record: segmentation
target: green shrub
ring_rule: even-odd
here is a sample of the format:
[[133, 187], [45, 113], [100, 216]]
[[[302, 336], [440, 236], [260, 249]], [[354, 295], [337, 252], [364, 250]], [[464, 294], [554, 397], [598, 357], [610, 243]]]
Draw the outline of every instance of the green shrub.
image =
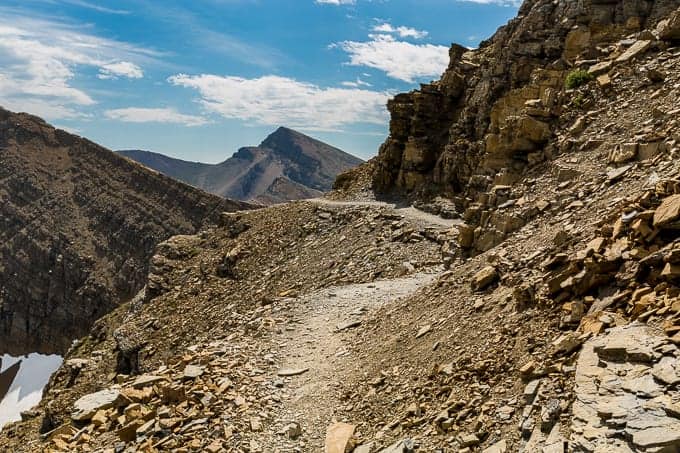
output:
[[593, 76], [584, 70], [575, 70], [568, 74], [565, 81], [565, 85], [567, 89], [573, 89], [581, 86], [587, 83], [593, 79]]

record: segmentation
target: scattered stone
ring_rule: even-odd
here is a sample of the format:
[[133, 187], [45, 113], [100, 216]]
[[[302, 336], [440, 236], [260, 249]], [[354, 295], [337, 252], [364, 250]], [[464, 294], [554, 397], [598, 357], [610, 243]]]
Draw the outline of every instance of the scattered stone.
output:
[[74, 403], [71, 418], [75, 421], [85, 421], [89, 420], [99, 411], [103, 409], [107, 409], [115, 406], [119, 402], [121, 397], [120, 392], [116, 390], [107, 389], [83, 396]]
[[282, 369], [278, 371], [277, 375], [281, 377], [288, 377], [300, 375], [305, 373], [309, 371], [309, 368], [300, 368], [296, 369]]
[[203, 375], [204, 371], [204, 368], [200, 366], [194, 365], [187, 365], [184, 370], [184, 371], [183, 375], [185, 379], [195, 379]]
[[472, 283], [472, 288], [476, 290], [482, 290], [495, 282], [499, 278], [498, 274], [496, 270], [493, 266], [486, 266], [476, 274], [473, 276]]
[[347, 423], [335, 423], [327, 427], [325, 445], [325, 453], [348, 453], [353, 450], [354, 444], [353, 437], [355, 429], [355, 426]]
[[430, 332], [432, 327], [431, 325], [428, 325], [421, 327], [416, 334], [416, 338], [419, 338]]

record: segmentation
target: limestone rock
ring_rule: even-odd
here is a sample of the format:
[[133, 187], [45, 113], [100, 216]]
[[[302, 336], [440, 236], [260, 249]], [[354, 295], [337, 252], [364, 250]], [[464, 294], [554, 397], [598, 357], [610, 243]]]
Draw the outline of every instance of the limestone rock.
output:
[[121, 396], [119, 391], [107, 389], [94, 393], [83, 396], [74, 403], [71, 418], [76, 421], [83, 421], [90, 420], [98, 411], [114, 407], [120, 399]]
[[409, 439], [406, 439], [398, 441], [386, 448], [379, 451], [379, 453], [412, 453], [415, 451], [413, 442]]
[[616, 62], [626, 62], [642, 54], [648, 50], [652, 42], [648, 40], [639, 40], [634, 43], [624, 52], [616, 59]]
[[483, 453], [506, 453], [507, 451], [507, 443], [504, 439], [488, 447], [481, 452]]
[[677, 220], [680, 216], [680, 195], [671, 195], [663, 200], [661, 204], [654, 213], [653, 224], [656, 227], [663, 227]]
[[349, 453], [352, 449], [354, 445], [353, 437], [355, 429], [355, 426], [350, 424], [338, 422], [331, 425], [327, 428], [325, 443], [325, 453]]
[[493, 283], [499, 278], [498, 273], [495, 267], [491, 266], [487, 266], [474, 275], [471, 284], [473, 289], [478, 290], [482, 290], [484, 289]]
[[[662, 401], [666, 398], [673, 399], [679, 397], [674, 384], [668, 384], [665, 380], [675, 381], [674, 365], [680, 352], [674, 345], [665, 349], [670, 356], [663, 357], [657, 352], [666, 342], [661, 332], [639, 323], [634, 323], [627, 326], [612, 328], [606, 336], [594, 338], [586, 342], [578, 358], [575, 380], [576, 384], [575, 391], [576, 399], [573, 405], [572, 430], [572, 443], [577, 450], [594, 451], [629, 451], [628, 439], [635, 451], [677, 451], [680, 447], [680, 420], [668, 414]], [[663, 379], [657, 382], [653, 376], [654, 372]], [[616, 431], [611, 431], [611, 427], [621, 427]]]

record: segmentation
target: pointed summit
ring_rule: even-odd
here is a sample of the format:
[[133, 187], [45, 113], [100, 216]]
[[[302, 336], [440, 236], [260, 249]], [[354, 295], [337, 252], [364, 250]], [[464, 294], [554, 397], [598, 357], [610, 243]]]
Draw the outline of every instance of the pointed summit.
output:
[[283, 126], [278, 128], [264, 139], [259, 146], [242, 147], [232, 157], [217, 165], [187, 162], [163, 156], [160, 160], [158, 155], [142, 151], [120, 151], [123, 155], [175, 178], [219, 195], [240, 200], [253, 200], [267, 204], [277, 203], [291, 200], [318, 197], [322, 192], [330, 190], [337, 175], [362, 163], [362, 160], [343, 151], [292, 129]]

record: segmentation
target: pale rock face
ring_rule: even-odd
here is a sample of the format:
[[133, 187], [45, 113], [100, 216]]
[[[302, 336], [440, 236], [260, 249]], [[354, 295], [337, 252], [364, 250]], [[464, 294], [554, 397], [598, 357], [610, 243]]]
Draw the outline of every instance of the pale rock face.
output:
[[[680, 420], [669, 414], [668, 406], [680, 396], [674, 384], [680, 380], [680, 370], [676, 368], [680, 354], [680, 349], [669, 344], [664, 334], [640, 323], [612, 329], [609, 333], [586, 342], [579, 356], [576, 369], [576, 399], [573, 405], [572, 432], [572, 442], [579, 451], [628, 451], [631, 446], [636, 450], [675, 451], [680, 448]], [[613, 433], [612, 429], [617, 426], [623, 427], [621, 433]]]
[[95, 393], [83, 396], [74, 403], [72, 415], [71, 416], [74, 421], [85, 421], [89, 420], [100, 410], [107, 409], [115, 406], [120, 399], [121, 395], [119, 391], [110, 389], [106, 389]]
[[347, 423], [336, 423], [329, 426], [327, 430], [325, 445], [325, 453], [345, 453], [352, 450], [352, 439], [355, 430], [355, 426]]

